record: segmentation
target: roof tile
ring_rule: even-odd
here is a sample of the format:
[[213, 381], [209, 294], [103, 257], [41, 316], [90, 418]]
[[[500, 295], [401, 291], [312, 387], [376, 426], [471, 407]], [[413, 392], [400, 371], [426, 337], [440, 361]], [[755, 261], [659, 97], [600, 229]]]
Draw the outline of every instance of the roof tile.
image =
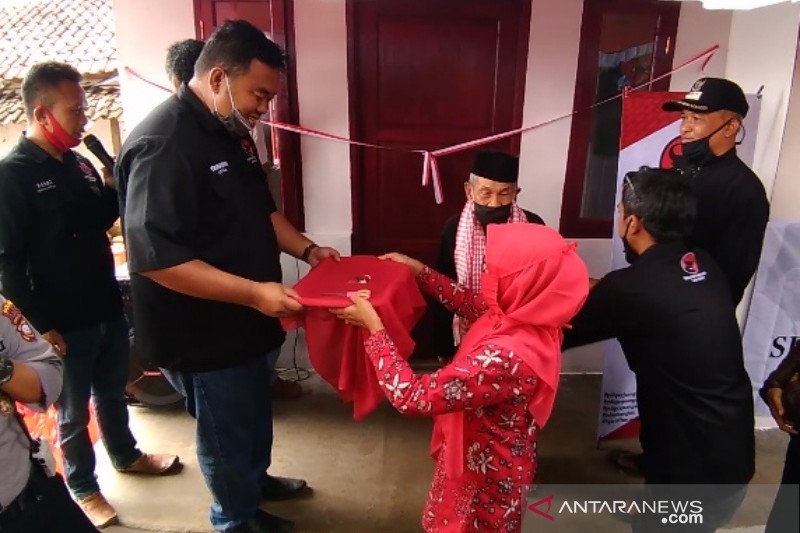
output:
[[[115, 76], [117, 72], [117, 57], [112, 0], [4, 0], [0, 5], [0, 124], [25, 122], [25, 116], [19, 93], [19, 87], [22, 79], [33, 64], [43, 61], [61, 61], [73, 66], [85, 76], [85, 88], [89, 107], [87, 115], [91, 120], [118, 118], [121, 114], [118, 80]], [[107, 80], [100, 83], [95, 80]]]
[[84, 74], [96, 73], [96, 65], [101, 65], [109, 71], [116, 70], [117, 58], [112, 0], [5, 0], [0, 8], [0, 76], [5, 79], [21, 79], [34, 63], [44, 60], [62, 61], [72, 65]]

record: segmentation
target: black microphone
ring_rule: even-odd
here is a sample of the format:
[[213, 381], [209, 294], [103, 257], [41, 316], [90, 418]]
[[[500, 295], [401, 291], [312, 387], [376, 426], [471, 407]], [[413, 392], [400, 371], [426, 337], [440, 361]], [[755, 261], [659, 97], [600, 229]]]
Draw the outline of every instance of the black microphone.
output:
[[113, 174], [114, 160], [105, 149], [100, 141], [96, 136], [89, 134], [84, 137], [84, 144], [91, 153], [97, 157], [97, 158], [108, 171]]

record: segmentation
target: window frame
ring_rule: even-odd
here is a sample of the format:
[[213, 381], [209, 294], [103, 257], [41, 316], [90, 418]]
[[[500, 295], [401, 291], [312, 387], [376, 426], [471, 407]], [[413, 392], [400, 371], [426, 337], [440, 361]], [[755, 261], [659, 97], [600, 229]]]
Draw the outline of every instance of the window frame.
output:
[[[608, 13], [645, 14], [656, 14], [658, 18], [651, 75], [656, 77], [672, 69], [680, 8], [680, 3], [655, 0], [584, 0], [573, 109], [576, 111], [572, 118], [560, 220], [560, 230], [565, 236], [573, 238], [611, 238], [613, 230], [613, 209], [607, 218], [590, 218], [580, 216], [583, 198], [589, 143], [592, 131], [592, 107], [594, 103], [598, 71], [597, 58], [599, 53], [603, 16]], [[669, 91], [670, 75], [641, 90]]]

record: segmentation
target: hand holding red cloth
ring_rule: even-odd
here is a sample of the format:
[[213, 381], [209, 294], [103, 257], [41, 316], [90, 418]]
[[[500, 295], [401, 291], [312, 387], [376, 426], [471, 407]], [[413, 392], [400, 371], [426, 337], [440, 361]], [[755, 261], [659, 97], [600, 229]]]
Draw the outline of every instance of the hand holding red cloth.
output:
[[415, 346], [409, 332], [425, 311], [425, 303], [412, 272], [405, 265], [371, 256], [342, 257], [339, 262], [328, 259], [322, 261], [293, 287], [300, 296], [299, 301], [307, 308], [303, 314], [281, 319], [282, 325], [288, 331], [302, 326], [305, 330], [310, 361], [317, 373], [335, 388], [343, 402], [353, 402], [355, 420], [361, 420], [377, 407], [384, 396], [371, 363], [364, 350], [364, 340], [369, 337], [369, 332], [362, 328], [344, 323], [331, 314], [327, 309], [353, 305], [348, 293], [369, 289], [369, 300], [379, 314], [387, 332], [394, 341], [401, 356], [407, 360]]

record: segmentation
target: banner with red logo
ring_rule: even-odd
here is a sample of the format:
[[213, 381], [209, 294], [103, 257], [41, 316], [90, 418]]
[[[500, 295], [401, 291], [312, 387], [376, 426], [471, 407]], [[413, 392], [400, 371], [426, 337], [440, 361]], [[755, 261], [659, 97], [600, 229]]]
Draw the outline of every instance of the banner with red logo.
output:
[[[644, 166], [672, 168], [671, 151], [680, 154], [679, 113], [667, 113], [662, 110], [662, 105], [665, 101], [680, 99], [686, 93], [668, 92], [637, 92], [627, 94], [623, 99], [621, 124], [620, 145], [615, 205], [619, 202], [622, 181], [626, 173]], [[638, 437], [639, 427], [635, 379], [628, 366], [619, 343], [615, 339], [606, 343], [598, 429], [598, 440], [607, 440]], [[754, 95], [747, 95], [750, 111], [743, 122], [747, 134], [737, 150], [739, 156], [747, 165], [752, 165], [761, 101]], [[621, 241], [616, 232], [618, 214], [615, 209], [612, 242], [612, 258], [611, 271], [627, 267]], [[687, 276], [699, 276], [705, 274], [699, 270], [692, 254], [687, 254], [682, 261]]]

